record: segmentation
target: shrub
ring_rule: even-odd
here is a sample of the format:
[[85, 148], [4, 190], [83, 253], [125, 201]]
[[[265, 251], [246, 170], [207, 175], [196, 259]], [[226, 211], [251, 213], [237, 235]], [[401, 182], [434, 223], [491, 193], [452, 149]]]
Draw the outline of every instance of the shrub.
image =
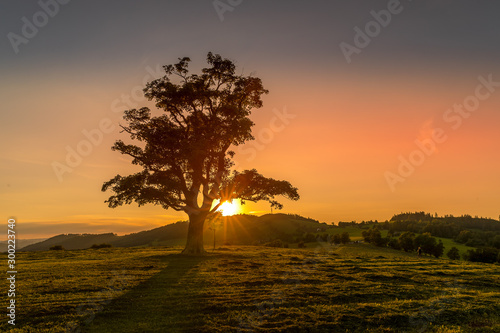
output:
[[304, 242], [305, 241], [301, 241], [299, 242], [298, 243], [298, 248], [305, 248], [306, 246]]
[[390, 238], [388, 242], [388, 246], [392, 248], [392, 249], [399, 250], [401, 249], [400, 245], [397, 239], [395, 238]]
[[382, 238], [381, 233], [377, 226], [373, 228], [362, 232], [362, 236], [364, 237], [365, 242], [367, 242], [375, 245], [381, 247], [386, 245], [386, 239]]
[[456, 247], [452, 247], [447, 253], [448, 258], [450, 258], [452, 260], [456, 260], [460, 259], [460, 256], [459, 251]]
[[444, 252], [444, 246], [441, 240], [439, 240], [439, 241], [435, 246], [432, 253], [436, 258], [438, 258], [442, 256]]
[[435, 253], [437, 244], [436, 239], [432, 237], [429, 233], [423, 233], [425, 234], [420, 234], [415, 236], [414, 241], [414, 247], [415, 249], [419, 247], [421, 247], [422, 251], [427, 254], [432, 255]]
[[343, 232], [341, 235], [341, 243], [344, 244], [350, 243], [350, 237], [348, 232]]
[[57, 245], [50, 247], [50, 250], [55, 250], [57, 251], [64, 250], [64, 247], [61, 245]]
[[400, 246], [405, 252], [409, 252], [414, 250], [414, 234], [411, 232], [403, 232], [405, 233], [401, 234], [398, 240]]
[[486, 247], [487, 248], [481, 248], [474, 250], [468, 250], [466, 255], [463, 256], [467, 260], [474, 262], [493, 263], [497, 261], [499, 253], [499, 251], [498, 250], [494, 248], [490, 248]]
[[332, 241], [335, 244], [340, 244], [341, 242], [341, 235], [339, 234], [335, 234], [334, 236], [333, 234]]

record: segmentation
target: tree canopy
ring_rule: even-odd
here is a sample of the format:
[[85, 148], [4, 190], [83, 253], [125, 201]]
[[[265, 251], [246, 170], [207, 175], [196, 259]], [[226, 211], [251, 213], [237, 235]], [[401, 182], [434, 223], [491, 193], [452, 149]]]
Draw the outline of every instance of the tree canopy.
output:
[[155, 116], [148, 107], [126, 110], [123, 117], [127, 124], [120, 127], [139, 144], [128, 144], [120, 140], [116, 141], [112, 149], [133, 158], [132, 163], [141, 167], [142, 171], [126, 176], [118, 175], [103, 184], [102, 191], [111, 190], [115, 193], [106, 201], [111, 208], [135, 202], [140, 206], [149, 203], [187, 213], [191, 221], [185, 253], [203, 253], [203, 223], [208, 214], [215, 212], [222, 202], [237, 199], [244, 201], [266, 201], [276, 208], [282, 208], [276, 197], [283, 196], [292, 200], [299, 200], [298, 190], [288, 182], [264, 177], [254, 169], [241, 171], [232, 170], [235, 152], [229, 149], [253, 139], [251, 129], [254, 124], [249, 117], [253, 109], [263, 107], [261, 96], [269, 92], [263, 86], [260, 78], [235, 74], [236, 67], [233, 62], [208, 52], [207, 59], [208, 67], [202, 69], [200, 74], [190, 74], [188, 68], [190, 58], [179, 58], [179, 63], [164, 66], [165, 75], [148, 83], [143, 93], [162, 112]]

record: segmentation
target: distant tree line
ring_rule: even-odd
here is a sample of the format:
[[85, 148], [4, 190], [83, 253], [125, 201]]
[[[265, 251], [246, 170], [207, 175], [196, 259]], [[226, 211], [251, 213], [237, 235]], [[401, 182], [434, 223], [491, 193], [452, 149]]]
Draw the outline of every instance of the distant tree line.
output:
[[463, 259], [471, 261], [474, 262], [493, 263], [497, 262], [500, 263], [500, 252], [498, 249], [490, 247], [483, 247], [473, 250], [468, 250], [466, 254], [463, 255]]
[[282, 247], [287, 248], [289, 247], [288, 243], [297, 243], [298, 248], [305, 248], [307, 243], [326, 242], [332, 244], [346, 244], [351, 242], [350, 236], [348, 232], [344, 232], [337, 234], [318, 233], [308, 232], [301, 234], [297, 235], [294, 237], [289, 234], [275, 232], [274, 235], [278, 235], [275, 239], [264, 243], [259, 242], [253, 243], [256, 245], [262, 245], [270, 247]]
[[[467, 215], [456, 217], [452, 215], [447, 215], [438, 218], [437, 213], [434, 217], [430, 214], [422, 212], [417, 212], [413, 213], [403, 213], [395, 215], [390, 219], [392, 223], [384, 224], [390, 230], [394, 232], [401, 232], [408, 231], [416, 233], [424, 233], [428, 232], [435, 237], [450, 238], [454, 239], [460, 243], [472, 242], [465, 245], [476, 246], [491, 246], [495, 243], [500, 249], [500, 221], [488, 218], [474, 217]], [[468, 231], [468, 233], [460, 235], [464, 231]]]
[[[309, 217], [304, 217], [300, 215], [296, 214], [292, 214], [288, 213], [286, 215], [299, 220], [303, 220], [316, 223], [321, 223], [317, 220]], [[325, 224], [324, 222], [323, 224]]]
[[[456, 242], [468, 246], [478, 248], [474, 250], [469, 250], [462, 256], [466, 260], [480, 262], [493, 262], [500, 261], [500, 221], [492, 219], [468, 215], [464, 215], [457, 217], [451, 215], [447, 215], [438, 218], [437, 214], [432, 215], [424, 212], [408, 212], [395, 215], [391, 218], [391, 223], [382, 225], [388, 229], [390, 234], [395, 235], [406, 232], [419, 233], [427, 233], [435, 237], [450, 238]], [[453, 252], [452, 257], [457, 256]]]
[[[396, 233], [389, 231], [388, 236], [383, 238], [379, 227], [375, 227], [363, 231], [362, 234], [364, 241], [381, 247], [389, 247], [393, 249], [400, 250], [407, 252], [415, 252], [419, 247], [423, 254], [431, 255], [437, 258], [441, 257], [444, 253], [444, 246], [441, 240], [436, 240], [429, 232], [418, 234], [408, 231], [398, 234], [398, 237], [394, 237]], [[500, 262], [500, 250], [493, 247], [482, 247], [469, 250], [462, 255], [463, 259], [468, 261], [490, 263]], [[446, 254], [451, 260], [456, 260], [460, 259], [460, 255], [459, 251], [456, 247], [452, 247]]]
[[301, 244], [316, 242], [327, 242], [333, 244], [346, 244], [351, 242], [350, 236], [348, 232], [344, 232], [337, 234], [329, 234], [325, 233], [321, 234], [314, 234], [310, 232], [296, 238], [295, 241], [297, 243], [303, 243]]
[[428, 233], [414, 235], [416, 234], [409, 232], [404, 232], [397, 238], [389, 236], [387, 237], [382, 237], [379, 227], [375, 227], [368, 230], [363, 231], [362, 234], [364, 241], [381, 247], [389, 247], [398, 250], [402, 250], [406, 252], [413, 252], [420, 248], [421, 248], [423, 254], [432, 255], [438, 258], [442, 256], [444, 252], [444, 246], [441, 240], [438, 241]]

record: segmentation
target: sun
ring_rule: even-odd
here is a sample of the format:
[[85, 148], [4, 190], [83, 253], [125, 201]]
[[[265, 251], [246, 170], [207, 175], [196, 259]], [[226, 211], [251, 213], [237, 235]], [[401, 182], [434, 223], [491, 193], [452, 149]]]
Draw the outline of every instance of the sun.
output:
[[221, 204], [221, 206], [216, 210], [221, 211], [221, 212], [223, 216], [230, 216], [238, 213], [239, 209], [238, 205], [235, 203], [234, 202], [232, 203], [228, 201], [226, 201]]

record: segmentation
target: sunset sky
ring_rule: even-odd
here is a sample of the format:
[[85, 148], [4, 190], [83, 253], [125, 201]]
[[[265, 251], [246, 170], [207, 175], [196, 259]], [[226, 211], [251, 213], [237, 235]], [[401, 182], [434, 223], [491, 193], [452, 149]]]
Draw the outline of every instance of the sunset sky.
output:
[[[185, 214], [152, 206], [132, 205], [111, 209], [103, 202], [111, 193], [101, 193], [101, 185], [118, 173], [125, 175], [139, 170], [128, 159], [109, 148], [117, 138], [128, 139], [118, 129], [124, 109], [148, 104], [138, 94], [146, 82], [163, 74], [160, 66], [176, 62], [179, 57], [190, 56], [194, 72], [205, 66], [208, 50], [234, 61], [240, 73], [260, 77], [270, 93], [264, 97], [264, 107], [253, 112], [255, 140], [235, 149], [238, 170], [254, 168], [266, 176], [287, 180], [299, 188], [301, 199], [295, 203], [284, 200], [284, 211], [328, 222], [390, 219], [396, 212], [411, 211], [499, 218], [500, 204], [500, 3], [495, 1], [453, 1], [449, 0], [399, 1], [235, 1], [221, 0], [119, 1], [1, 1], [0, 95], [1, 99], [0, 210], [4, 219], [15, 216], [20, 238], [46, 237], [61, 233], [130, 233], [188, 219]], [[259, 214], [270, 212], [269, 204], [246, 204], [243, 212]], [[85, 151], [85, 155], [67, 162], [68, 149]], [[53, 165], [65, 165], [73, 171], [56, 174]], [[95, 141], [88, 147], [88, 135]]]

